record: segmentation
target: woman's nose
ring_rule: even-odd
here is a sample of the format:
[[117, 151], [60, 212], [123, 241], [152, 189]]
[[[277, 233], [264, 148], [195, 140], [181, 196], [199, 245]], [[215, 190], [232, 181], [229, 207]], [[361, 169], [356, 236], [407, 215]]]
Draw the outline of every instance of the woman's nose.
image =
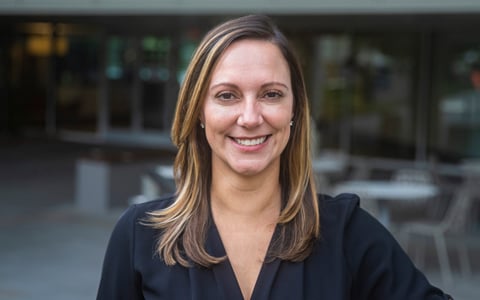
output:
[[237, 124], [241, 126], [249, 128], [257, 126], [263, 123], [263, 120], [261, 104], [255, 99], [248, 99], [242, 104], [241, 111], [237, 120]]

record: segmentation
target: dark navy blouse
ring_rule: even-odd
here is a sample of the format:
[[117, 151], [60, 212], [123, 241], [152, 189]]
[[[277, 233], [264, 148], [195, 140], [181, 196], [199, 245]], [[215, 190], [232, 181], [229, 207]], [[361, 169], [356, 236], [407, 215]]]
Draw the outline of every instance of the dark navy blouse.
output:
[[[348, 299], [361, 300], [380, 300], [452, 299], [440, 290], [429, 283], [425, 277], [414, 265], [391, 235], [380, 223], [359, 207], [358, 197], [351, 194], [343, 194], [336, 197], [320, 196], [321, 226], [321, 238], [317, 241], [312, 253], [305, 261], [294, 263], [277, 259], [263, 264], [252, 295], [252, 300], [269, 299], [315, 299], [338, 300]], [[166, 266], [155, 252], [155, 247], [159, 231], [138, 223], [147, 213], [167, 206], [175, 199], [171, 197], [132, 206], [123, 214], [113, 231], [106, 253], [97, 300], [176, 299], [214, 299], [239, 300], [243, 298], [232, 268], [228, 260], [209, 268], [198, 267]], [[207, 251], [216, 256], [225, 256], [225, 250], [215, 225], [211, 223], [206, 242]]]

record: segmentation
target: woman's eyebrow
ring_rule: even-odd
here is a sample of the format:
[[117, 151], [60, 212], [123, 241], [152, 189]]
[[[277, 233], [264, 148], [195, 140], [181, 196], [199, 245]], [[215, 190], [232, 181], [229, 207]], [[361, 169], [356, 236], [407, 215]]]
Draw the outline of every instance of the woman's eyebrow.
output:
[[222, 87], [237, 88], [237, 85], [227, 82], [221, 82], [214, 84], [210, 86], [210, 89], [214, 89], [218, 87]]
[[261, 86], [262, 88], [266, 88], [267, 87], [279, 85], [283, 87], [288, 90], [289, 90], [289, 89], [288, 85], [281, 82], [275, 81], [267, 83], [266, 83]]
[[[218, 82], [220, 83], [216, 83], [210, 86], [210, 89], [214, 89], [221, 86], [224, 87], [235, 88], [239, 87], [238, 86], [232, 83], [226, 82]], [[289, 89], [288, 85], [281, 82], [275, 81], [271, 82], [269, 82], [261, 85], [261, 88], [265, 88], [273, 86], [279, 85], [283, 87], [288, 90], [290, 90]]]

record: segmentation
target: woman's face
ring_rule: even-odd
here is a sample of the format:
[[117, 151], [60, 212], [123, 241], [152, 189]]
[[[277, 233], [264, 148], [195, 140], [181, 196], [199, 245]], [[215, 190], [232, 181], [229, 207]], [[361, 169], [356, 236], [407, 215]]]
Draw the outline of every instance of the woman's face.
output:
[[248, 176], [259, 174], [263, 172], [278, 172], [280, 164], [280, 156], [289, 139], [290, 131], [290, 122], [293, 116], [293, 98], [289, 68], [287, 63], [277, 46], [267, 41], [246, 39], [235, 42], [222, 55], [213, 71], [204, 102], [201, 121], [205, 126], [206, 137], [212, 151], [212, 172], [233, 172]]

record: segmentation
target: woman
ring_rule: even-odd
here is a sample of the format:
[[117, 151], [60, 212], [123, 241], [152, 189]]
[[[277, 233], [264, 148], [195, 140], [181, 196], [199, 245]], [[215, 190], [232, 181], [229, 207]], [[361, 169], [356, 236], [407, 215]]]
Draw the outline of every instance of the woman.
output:
[[286, 39], [269, 19], [263, 16], [246, 16], [221, 24], [206, 35], [193, 57], [180, 92], [172, 132], [173, 141], [178, 148], [175, 166], [177, 192], [174, 196], [130, 207], [121, 218], [113, 231], [106, 255], [97, 299], [449, 299], [438, 289], [431, 286], [422, 274], [418, 271], [388, 232], [358, 206], [358, 198], [352, 195], [342, 195], [337, 197], [317, 196], [312, 173], [309, 146], [309, 111], [301, 69]]

